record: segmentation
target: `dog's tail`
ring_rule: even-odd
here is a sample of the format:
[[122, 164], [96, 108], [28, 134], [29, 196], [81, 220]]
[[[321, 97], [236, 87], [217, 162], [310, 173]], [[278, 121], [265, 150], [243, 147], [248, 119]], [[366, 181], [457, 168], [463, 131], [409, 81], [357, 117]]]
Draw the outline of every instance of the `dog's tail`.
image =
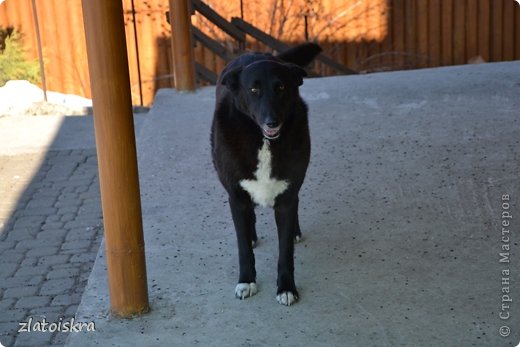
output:
[[278, 54], [277, 57], [284, 61], [292, 63], [302, 67], [304, 67], [313, 61], [316, 56], [323, 50], [318, 44], [312, 43], [303, 43], [305, 44], [298, 45]]

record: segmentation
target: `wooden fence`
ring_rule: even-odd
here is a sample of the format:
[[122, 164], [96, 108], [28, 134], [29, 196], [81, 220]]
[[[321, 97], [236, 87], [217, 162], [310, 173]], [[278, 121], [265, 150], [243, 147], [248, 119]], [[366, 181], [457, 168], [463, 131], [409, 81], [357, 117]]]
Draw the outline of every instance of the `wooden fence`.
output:
[[[261, 2], [254, 0], [243, 0], [243, 14], [240, 10], [240, 1], [205, 0], [205, 2], [227, 19], [240, 16], [262, 30], [290, 44], [301, 42], [307, 39], [319, 42], [329, 56], [356, 71], [369, 72], [463, 64], [473, 61], [493, 62], [520, 59], [520, 6], [513, 0], [272, 0]], [[156, 90], [162, 87], [172, 87], [170, 27], [166, 20], [167, 0], [149, 0], [141, 1], [123, 0], [133, 102], [145, 105], [151, 104]], [[48, 89], [90, 97], [90, 91], [82, 16], [81, 0], [35, 0], [39, 18]], [[38, 58], [35, 30], [31, 0], [6, 0], [0, 6], [0, 27], [13, 27], [22, 32], [29, 59]], [[218, 40], [232, 52], [238, 49], [238, 44], [196, 13], [192, 18], [193, 24], [206, 34]], [[197, 61], [218, 74], [226, 62], [198, 43], [195, 49]], [[320, 74], [328, 75], [334, 72], [318, 63], [316, 68]], [[247, 49], [266, 49], [249, 38]]]

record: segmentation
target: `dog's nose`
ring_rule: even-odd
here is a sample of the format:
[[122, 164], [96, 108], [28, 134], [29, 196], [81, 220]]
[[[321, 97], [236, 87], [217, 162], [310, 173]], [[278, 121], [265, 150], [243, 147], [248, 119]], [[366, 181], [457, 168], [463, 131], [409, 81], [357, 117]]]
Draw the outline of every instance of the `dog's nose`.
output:
[[275, 120], [270, 120], [266, 123], [267, 127], [272, 128], [277, 128], [279, 126], [279, 122]]

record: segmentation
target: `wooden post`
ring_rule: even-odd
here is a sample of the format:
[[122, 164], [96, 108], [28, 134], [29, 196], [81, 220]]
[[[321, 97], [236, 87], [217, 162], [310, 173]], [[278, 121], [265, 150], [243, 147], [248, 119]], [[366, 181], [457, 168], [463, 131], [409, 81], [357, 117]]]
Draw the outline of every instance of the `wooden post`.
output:
[[82, 2], [93, 103], [95, 132], [103, 213], [111, 308], [112, 314], [119, 317], [129, 317], [143, 313], [149, 310], [139, 185], [128, 65], [124, 27], [122, 2], [117, 0], [83, 0]]
[[40, 69], [40, 74], [43, 92], [44, 100], [46, 102], [48, 101], [47, 94], [47, 89], [46, 78], [42, 48], [41, 35], [39, 25], [39, 20], [36, 2], [36, 0], [32, 0], [32, 5], [34, 25], [35, 26], [37, 43], [39, 63]]
[[195, 65], [191, 27], [191, 18], [188, 0], [169, 0], [170, 8], [170, 21], [172, 36], [172, 49], [173, 65], [175, 84], [175, 89], [183, 91], [191, 91], [195, 90]]

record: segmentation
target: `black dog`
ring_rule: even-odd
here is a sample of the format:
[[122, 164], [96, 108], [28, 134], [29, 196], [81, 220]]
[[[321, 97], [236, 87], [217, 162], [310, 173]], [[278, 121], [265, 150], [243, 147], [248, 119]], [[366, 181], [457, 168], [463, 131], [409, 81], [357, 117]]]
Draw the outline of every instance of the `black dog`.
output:
[[299, 298], [294, 279], [294, 242], [300, 241], [301, 233], [298, 218], [298, 194], [304, 179], [310, 156], [310, 140], [306, 105], [300, 96], [298, 88], [303, 82], [303, 78], [306, 74], [302, 67], [311, 62], [322, 50], [317, 44], [307, 43], [293, 48], [276, 56], [266, 53], [248, 53], [230, 62], [220, 75], [216, 90], [216, 106], [212, 127], [211, 139], [213, 162], [221, 182], [227, 191], [238, 242], [240, 273], [235, 293], [241, 300], [257, 293], [255, 262], [253, 248], [257, 240], [254, 205], [274, 207], [279, 243], [278, 278], [277, 300], [280, 304], [290, 305]]

